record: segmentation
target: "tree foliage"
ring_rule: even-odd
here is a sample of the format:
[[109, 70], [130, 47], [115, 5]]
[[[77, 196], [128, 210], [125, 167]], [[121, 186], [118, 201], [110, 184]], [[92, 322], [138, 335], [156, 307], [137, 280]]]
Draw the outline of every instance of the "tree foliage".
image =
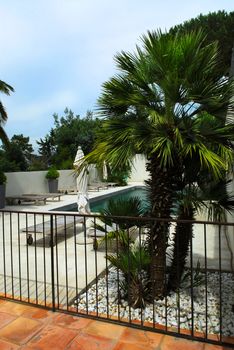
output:
[[60, 117], [56, 114], [54, 114], [54, 128], [51, 129], [48, 135], [46, 135], [44, 139], [41, 139], [37, 142], [39, 146], [39, 153], [47, 167], [53, 164], [59, 169], [65, 169], [72, 168], [78, 146], [81, 146], [85, 155], [92, 150], [95, 138], [95, 131], [100, 127], [100, 120], [92, 118], [92, 113], [88, 111], [85, 118], [81, 118], [79, 115], [75, 115], [72, 111], [66, 108], [64, 112], [64, 116]]
[[7, 145], [3, 145], [0, 151], [0, 169], [5, 172], [18, 171], [27, 171], [32, 161], [33, 155], [33, 148], [29, 141], [29, 137], [25, 137], [21, 134], [19, 135], [14, 135], [8, 143]]
[[227, 13], [226, 11], [220, 11], [216, 12], [213, 12], [206, 15], [201, 14], [197, 17], [187, 21], [170, 29], [169, 33], [174, 35], [179, 32], [185, 33], [194, 30], [203, 29], [206, 34], [204, 44], [207, 44], [217, 40], [218, 43], [218, 47], [220, 51], [220, 59], [222, 63], [221, 70], [221, 74], [225, 75], [229, 73], [230, 69], [232, 50], [234, 43], [234, 12]]

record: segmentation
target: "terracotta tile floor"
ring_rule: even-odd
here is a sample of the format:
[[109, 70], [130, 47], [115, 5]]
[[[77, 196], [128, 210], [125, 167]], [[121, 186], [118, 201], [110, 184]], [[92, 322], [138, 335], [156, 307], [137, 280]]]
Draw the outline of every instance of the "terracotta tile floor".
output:
[[17, 303], [6, 301], [0, 299], [0, 350], [17, 350], [15, 349], [48, 350], [99, 350], [184, 350], [222, 350], [230, 348], [195, 342], [154, 333], [87, 319], [59, 313], [55, 313], [42, 309]]

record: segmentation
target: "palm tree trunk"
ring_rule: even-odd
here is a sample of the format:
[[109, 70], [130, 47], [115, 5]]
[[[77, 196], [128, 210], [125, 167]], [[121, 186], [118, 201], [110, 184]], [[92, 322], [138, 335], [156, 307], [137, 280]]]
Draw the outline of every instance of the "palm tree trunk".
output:
[[160, 221], [160, 219], [170, 219], [174, 194], [175, 190], [178, 189], [178, 185], [180, 181], [181, 170], [179, 166], [167, 168], [168, 169], [162, 168], [159, 159], [157, 155], [152, 155], [147, 164], [147, 169], [150, 174], [150, 179], [146, 182], [150, 188], [151, 212], [151, 217], [157, 219], [151, 223], [150, 234], [148, 240], [148, 246], [151, 257], [150, 272], [150, 293], [152, 298], [161, 298], [165, 295], [166, 287], [166, 252], [170, 222]]
[[[193, 229], [193, 223], [187, 223], [179, 222], [176, 227], [175, 236], [174, 234], [173, 251], [172, 263], [171, 265], [169, 275], [167, 289], [169, 291], [175, 291], [179, 288], [186, 263], [186, 259], [188, 255], [189, 251], [190, 241], [192, 237]], [[194, 220], [194, 210], [191, 205], [191, 207], [185, 209], [182, 205], [179, 213], [178, 220]]]

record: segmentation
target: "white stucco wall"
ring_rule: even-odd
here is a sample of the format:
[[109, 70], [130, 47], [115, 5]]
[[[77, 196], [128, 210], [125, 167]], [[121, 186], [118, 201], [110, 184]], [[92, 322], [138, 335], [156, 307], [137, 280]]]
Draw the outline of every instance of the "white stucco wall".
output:
[[147, 171], [146, 170], [146, 160], [145, 156], [141, 155], [142, 154], [137, 154], [134, 159], [133, 164], [132, 171], [129, 179], [127, 180], [130, 182], [142, 182], [147, 179], [148, 179], [149, 175]]
[[[48, 193], [48, 182], [45, 176], [48, 171], [31, 171], [29, 172], [14, 172], [4, 173], [7, 177], [6, 192], [6, 196], [10, 196], [34, 193]], [[58, 179], [58, 190], [65, 191], [76, 191], [76, 178], [74, 170], [59, 170], [60, 175]], [[89, 169], [89, 182], [93, 181], [98, 180], [98, 174], [95, 166], [91, 165]]]
[[[6, 192], [6, 196], [21, 195], [25, 193], [44, 193], [48, 192], [48, 183], [45, 177], [47, 171], [32, 171], [30, 172], [12, 172], [6, 173], [7, 179]], [[128, 180], [130, 182], [142, 182], [148, 178], [148, 174], [145, 169], [146, 161], [144, 156], [138, 154], [135, 158], [133, 165], [131, 176]], [[76, 190], [76, 180], [74, 170], [59, 170], [60, 176], [58, 180], [58, 189], [72, 191]], [[89, 183], [99, 180], [98, 172], [95, 166], [92, 164], [89, 168]]]
[[[33, 171], [29, 172], [16, 172], [6, 173], [7, 178], [6, 191], [6, 196], [16, 195], [20, 195], [24, 193], [44, 193], [48, 192], [48, 182], [45, 176], [48, 171]], [[73, 175], [73, 170], [59, 170], [60, 175], [59, 179], [59, 189], [66, 189], [70, 190], [75, 188], [75, 179]]]

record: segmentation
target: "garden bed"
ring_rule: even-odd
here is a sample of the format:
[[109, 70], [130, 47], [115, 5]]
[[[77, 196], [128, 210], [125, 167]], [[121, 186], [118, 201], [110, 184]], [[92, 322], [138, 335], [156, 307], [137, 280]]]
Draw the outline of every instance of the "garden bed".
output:
[[[193, 288], [193, 296], [190, 288], [182, 288], [178, 293], [173, 293], [162, 300], [155, 300], [153, 304], [147, 304], [144, 309], [134, 309], [128, 306], [128, 302], [121, 297], [118, 303], [118, 292], [123, 278], [120, 272], [118, 273], [111, 267], [106, 275], [94, 281], [92, 285], [84, 292], [78, 296], [73, 305], [76, 308], [85, 310], [89, 313], [115, 318], [126, 321], [157, 324], [179, 330], [191, 330], [193, 328], [193, 332], [200, 332], [210, 334], [220, 334], [220, 315], [222, 318], [222, 336], [234, 336], [234, 312], [233, 314], [234, 296], [233, 291], [234, 283], [233, 274], [226, 272], [222, 272], [221, 277], [218, 272], [207, 272], [206, 276], [202, 272], [202, 283]], [[222, 308], [220, 311], [220, 300], [222, 300]], [[220, 299], [220, 281], [222, 289]], [[192, 315], [193, 317], [193, 325], [192, 324]]]

